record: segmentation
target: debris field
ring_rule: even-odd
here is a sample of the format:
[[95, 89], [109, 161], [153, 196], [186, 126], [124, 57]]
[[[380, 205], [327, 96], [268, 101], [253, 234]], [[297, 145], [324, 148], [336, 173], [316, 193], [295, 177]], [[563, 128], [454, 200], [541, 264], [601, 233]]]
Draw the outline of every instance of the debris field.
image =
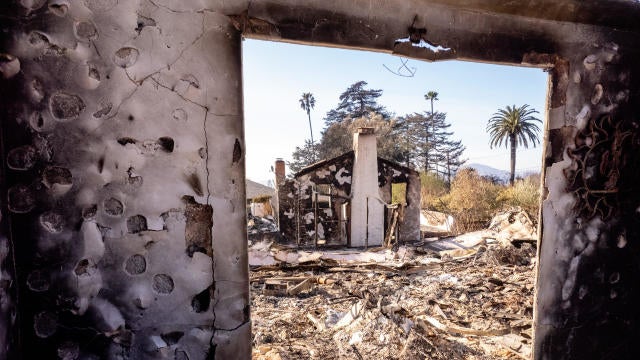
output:
[[495, 240], [495, 234], [486, 230], [456, 238], [435, 239], [390, 248], [302, 251], [264, 243], [250, 246], [253, 359], [527, 359], [531, 355], [533, 299], [536, 252], [533, 242], [507, 243]]

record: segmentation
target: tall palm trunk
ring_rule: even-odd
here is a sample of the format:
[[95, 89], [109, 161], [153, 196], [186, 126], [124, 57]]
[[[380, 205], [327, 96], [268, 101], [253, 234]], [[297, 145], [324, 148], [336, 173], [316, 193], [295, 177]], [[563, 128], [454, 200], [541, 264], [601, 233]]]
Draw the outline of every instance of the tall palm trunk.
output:
[[311, 110], [307, 111], [309, 123], [311, 140], [312, 154], [312, 162], [314, 162], [318, 161], [319, 157], [316, 151], [315, 143], [314, 143], [312, 127], [310, 115], [310, 111]]
[[[429, 125], [433, 123], [433, 98], [430, 99], [431, 107], [431, 111], [429, 119], [425, 125], [425, 140], [427, 147], [426, 145], [425, 154], [425, 169], [424, 167], [425, 172], [429, 172], [429, 158], [430, 148], [431, 144], [429, 142], [429, 138], [430, 132]], [[437, 171], [436, 173], [436, 178], [437, 176]]]
[[[430, 101], [431, 108], [431, 112], [425, 124], [425, 161], [425, 171], [429, 171], [429, 165], [430, 160], [429, 155], [431, 151], [430, 151], [435, 141], [435, 137], [430, 132], [431, 130], [435, 130], [434, 119], [434, 111], [433, 104], [434, 100], [438, 100], [437, 98], [438, 92], [430, 91], [424, 95], [425, 99]], [[437, 161], [434, 166], [436, 177], [438, 176], [438, 166]], [[429, 137], [434, 137], [434, 139], [430, 141]], [[430, 130], [429, 124], [431, 124], [431, 128]], [[431, 164], [432, 167], [435, 164]]]
[[516, 141], [516, 136], [515, 134], [511, 134], [509, 135], [510, 141], [511, 154], [510, 165], [510, 185], [512, 186], [514, 185], [515, 175], [516, 153], [517, 142]]
[[310, 128], [311, 142], [313, 146], [314, 143], [313, 134], [312, 130], [312, 126], [310, 116], [310, 111], [307, 111], [309, 123]]

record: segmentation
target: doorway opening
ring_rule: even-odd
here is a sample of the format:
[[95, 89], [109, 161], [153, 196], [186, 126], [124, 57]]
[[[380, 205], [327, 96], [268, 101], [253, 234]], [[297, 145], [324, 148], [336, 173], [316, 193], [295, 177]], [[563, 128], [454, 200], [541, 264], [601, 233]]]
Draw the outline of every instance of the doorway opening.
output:
[[[510, 107], [530, 109], [542, 141], [548, 75], [539, 69], [457, 62], [427, 63], [376, 53], [244, 40], [245, 128], [247, 178], [273, 187], [275, 237], [250, 241], [253, 343], [255, 357], [368, 358], [406, 358], [465, 359], [473, 356], [494, 359], [527, 356], [530, 351], [541, 160], [541, 147], [517, 148], [513, 185], [509, 183], [510, 152], [503, 142], [491, 148], [489, 119]], [[358, 243], [353, 225], [359, 216], [354, 197], [360, 182], [356, 182], [359, 136], [369, 128], [376, 135], [377, 169], [364, 179], [374, 181], [377, 196], [365, 195], [363, 243]], [[414, 71], [410, 78], [387, 70], [400, 61]], [[380, 229], [374, 228], [371, 203], [381, 208]], [[358, 96], [364, 97], [371, 111], [357, 112]], [[413, 207], [418, 209], [415, 221], [410, 220]], [[381, 234], [379, 243], [374, 243], [376, 230]]]

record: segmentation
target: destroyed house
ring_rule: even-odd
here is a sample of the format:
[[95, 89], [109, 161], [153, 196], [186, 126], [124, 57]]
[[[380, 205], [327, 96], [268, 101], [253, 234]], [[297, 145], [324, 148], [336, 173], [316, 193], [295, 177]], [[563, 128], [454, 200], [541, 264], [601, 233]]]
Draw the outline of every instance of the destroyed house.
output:
[[[277, 174], [278, 184], [277, 188], [279, 224], [283, 242], [304, 246], [330, 245], [358, 247], [379, 246], [397, 241], [401, 242], [419, 239], [420, 179], [418, 172], [393, 162], [377, 157], [376, 138], [372, 128], [359, 128], [354, 135], [354, 149], [334, 158], [320, 161], [297, 172], [291, 180]], [[399, 191], [404, 191], [404, 200], [392, 205], [392, 189], [399, 184]]]
[[272, 199], [275, 194], [275, 190], [270, 187], [248, 179], [246, 181], [246, 188], [247, 210], [248, 214], [260, 217], [273, 216]]

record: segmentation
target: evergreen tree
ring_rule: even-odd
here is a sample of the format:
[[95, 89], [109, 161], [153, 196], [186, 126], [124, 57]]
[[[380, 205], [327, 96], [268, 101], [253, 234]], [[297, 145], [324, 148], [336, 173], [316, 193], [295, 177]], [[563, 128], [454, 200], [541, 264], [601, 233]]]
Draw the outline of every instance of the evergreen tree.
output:
[[[292, 171], [296, 172], [320, 159], [326, 159], [338, 156], [348, 151], [352, 150], [353, 134], [358, 127], [365, 126], [375, 127], [378, 138], [379, 156], [398, 162], [409, 163], [410, 155], [408, 148], [402, 140], [403, 136], [403, 130], [401, 122], [391, 119], [391, 114], [381, 105], [376, 101], [382, 94], [382, 89], [368, 89], [366, 81], [358, 81], [347, 88], [339, 97], [340, 103], [325, 115], [325, 128], [321, 134], [321, 138], [315, 145], [308, 142], [302, 147], [297, 147], [292, 155], [293, 159], [289, 164]], [[306, 107], [304, 97], [300, 99], [301, 107], [308, 112], [313, 106]]]
[[353, 135], [359, 127], [374, 127], [377, 141], [378, 156], [396, 162], [409, 165], [411, 151], [404, 138], [405, 137], [403, 125], [397, 119], [385, 120], [381, 115], [372, 113], [367, 116], [352, 120], [348, 118], [333, 124], [326, 128], [322, 133], [321, 141], [314, 147], [307, 141], [306, 145], [302, 147], [297, 147], [292, 156], [294, 160], [288, 164], [292, 171], [296, 172], [308, 165], [312, 164], [316, 159], [312, 157], [314, 149], [318, 154], [320, 159], [327, 159], [335, 157], [353, 149]]
[[446, 178], [446, 183], [450, 185], [452, 178], [457, 172], [460, 167], [466, 162], [466, 159], [462, 159], [461, 157], [465, 149], [464, 145], [462, 145], [461, 141], [455, 141], [447, 140], [440, 150], [440, 162], [443, 166], [443, 174]]
[[377, 103], [377, 99], [382, 95], [382, 89], [366, 89], [367, 82], [363, 81], [358, 81], [347, 88], [339, 97], [340, 102], [337, 107], [329, 111], [326, 115], [324, 120], [327, 127], [335, 123], [338, 123], [348, 118], [352, 120], [366, 116], [372, 112], [379, 114], [388, 119], [390, 115], [383, 106]]
[[387, 120], [380, 114], [371, 113], [367, 115], [354, 120], [346, 119], [338, 123], [334, 123], [323, 132], [321, 141], [318, 146], [318, 150], [322, 158], [331, 158], [342, 154], [353, 149], [353, 135], [359, 127], [374, 127], [377, 139], [377, 144], [378, 156], [382, 157], [389, 160], [401, 163], [408, 163], [410, 156], [410, 151], [403, 140], [404, 132], [400, 122], [395, 119]]
[[304, 145], [301, 147], [297, 146], [295, 150], [292, 154], [292, 161], [287, 163], [291, 171], [295, 173], [299, 171], [305, 167], [314, 163], [317, 159], [317, 145], [312, 143], [310, 140], [306, 140]]
[[439, 112], [431, 114], [431, 112], [409, 114], [403, 118], [406, 129], [406, 141], [412, 145], [413, 150], [411, 155], [411, 159], [415, 166], [421, 168], [425, 171], [434, 173], [446, 177], [449, 182], [454, 173], [465, 162], [460, 158], [465, 149], [460, 141], [451, 140], [453, 133], [447, 130], [451, 126], [446, 121], [446, 114]]

